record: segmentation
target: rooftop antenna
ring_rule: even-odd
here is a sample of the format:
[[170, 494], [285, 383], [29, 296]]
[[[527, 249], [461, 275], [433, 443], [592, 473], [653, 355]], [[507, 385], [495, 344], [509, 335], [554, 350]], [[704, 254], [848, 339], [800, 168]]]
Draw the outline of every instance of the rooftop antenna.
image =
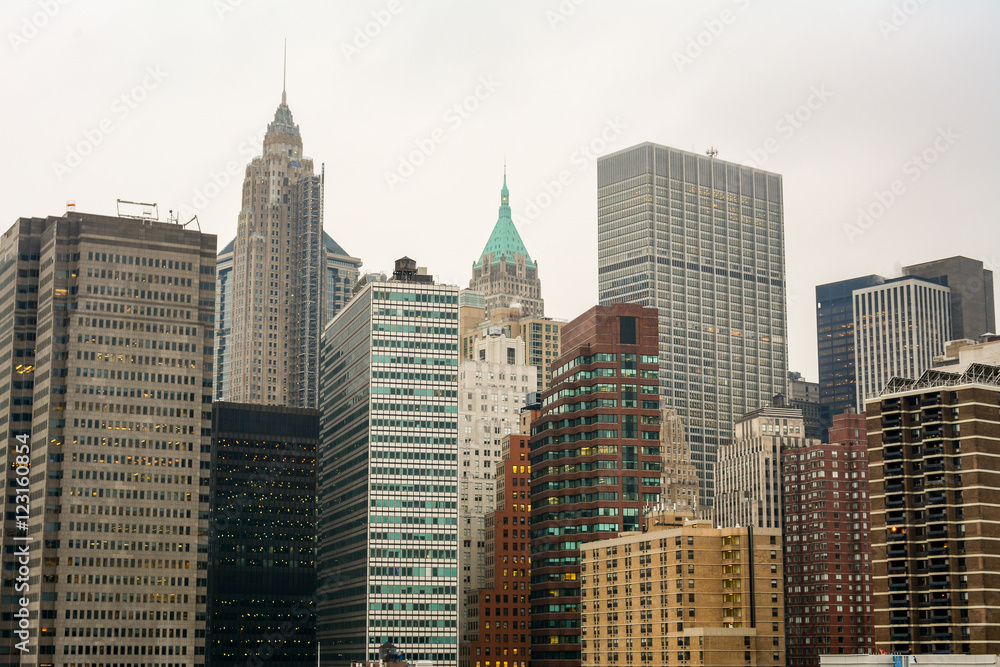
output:
[[718, 154], [719, 152], [717, 148], [713, 146], [711, 146], [706, 150], [706, 154], [711, 158], [715, 158]]
[[287, 60], [287, 38], [284, 39], [283, 62], [283, 83], [282, 100], [282, 104], [286, 104], [286, 82]]

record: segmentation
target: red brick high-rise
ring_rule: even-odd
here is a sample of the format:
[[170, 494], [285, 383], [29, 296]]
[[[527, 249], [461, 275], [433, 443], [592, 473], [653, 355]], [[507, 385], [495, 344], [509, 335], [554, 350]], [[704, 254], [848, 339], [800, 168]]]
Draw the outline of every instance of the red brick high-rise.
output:
[[533, 667], [579, 667], [581, 658], [580, 544], [593, 540], [618, 537], [620, 532], [640, 530], [643, 508], [658, 501], [661, 489], [661, 461], [659, 436], [658, 319], [657, 310], [630, 303], [594, 307], [562, 328], [562, 355], [553, 363], [551, 387], [543, 393], [540, 416], [531, 425], [531, 547], [532, 553], [531, 630]]
[[505, 458], [497, 464], [495, 480], [497, 485], [495, 509], [485, 518], [487, 587], [468, 592], [469, 610], [468, 628], [460, 652], [460, 667], [526, 667], [529, 654], [528, 620], [530, 585], [530, 547], [528, 519], [529, 509], [530, 468], [527, 435], [510, 435], [504, 439]]
[[864, 415], [845, 413], [833, 417], [829, 442], [784, 450], [783, 454], [786, 636], [787, 665], [818, 667], [821, 655], [867, 653], [873, 650], [872, 577], [866, 422]]

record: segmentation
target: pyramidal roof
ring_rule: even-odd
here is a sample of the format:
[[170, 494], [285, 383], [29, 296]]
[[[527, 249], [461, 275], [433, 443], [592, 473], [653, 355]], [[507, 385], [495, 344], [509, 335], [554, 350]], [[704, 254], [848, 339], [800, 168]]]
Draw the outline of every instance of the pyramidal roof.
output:
[[504, 169], [504, 179], [502, 188], [498, 219], [489, 238], [479, 258], [474, 265], [474, 269], [482, 266], [483, 256], [493, 254], [492, 263], [499, 263], [502, 256], [508, 263], [514, 263], [514, 254], [524, 255], [527, 266], [536, 267], [535, 263], [531, 259], [516, 228], [513, 223], [509, 203], [509, 193], [506, 181], [506, 172]]

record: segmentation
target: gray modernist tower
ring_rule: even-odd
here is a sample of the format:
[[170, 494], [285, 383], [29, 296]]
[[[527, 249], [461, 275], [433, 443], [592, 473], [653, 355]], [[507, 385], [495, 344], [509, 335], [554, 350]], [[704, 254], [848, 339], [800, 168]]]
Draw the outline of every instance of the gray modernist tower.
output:
[[787, 391], [786, 299], [782, 186], [781, 175], [647, 142], [598, 159], [599, 302], [603, 305], [626, 301], [655, 307], [659, 310], [660, 381], [664, 407], [674, 408], [687, 427], [691, 456], [701, 478], [701, 504], [711, 506], [715, 489], [714, 474], [717, 447], [732, 437], [733, 425], [741, 416], [767, 404], [772, 396]]
[[304, 157], [301, 134], [291, 115], [284, 93], [263, 141], [263, 153], [247, 164], [236, 238], [219, 254], [219, 349], [216, 356], [215, 398], [219, 400], [315, 409], [318, 403], [318, 369], [321, 331], [337, 303], [336, 295], [347, 296], [361, 261], [351, 257], [323, 231], [324, 176], [315, 174], [312, 159]]
[[317, 576], [319, 586], [317, 639], [323, 646], [323, 665], [347, 666], [351, 661], [378, 660], [378, 647], [389, 640], [411, 660], [431, 660], [436, 667], [455, 667], [458, 654], [458, 286], [436, 284], [409, 259], [398, 259], [393, 278], [359, 282], [357, 293], [325, 329], [323, 345], [318, 492], [319, 510]]

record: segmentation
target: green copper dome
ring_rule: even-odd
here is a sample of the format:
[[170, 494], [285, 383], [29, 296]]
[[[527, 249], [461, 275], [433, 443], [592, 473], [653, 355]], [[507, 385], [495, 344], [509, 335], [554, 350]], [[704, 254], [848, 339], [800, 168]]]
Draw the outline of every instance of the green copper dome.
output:
[[493, 255], [492, 263], [499, 263], [503, 256], [508, 263], [514, 263], [515, 254], [524, 255], [526, 266], [536, 267], [524, 245], [520, 236], [513, 223], [509, 203], [509, 193], [506, 181], [506, 173], [504, 173], [504, 179], [501, 191], [501, 201], [498, 218], [488, 241], [474, 267], [479, 269], [482, 265], [482, 257], [491, 254]]

